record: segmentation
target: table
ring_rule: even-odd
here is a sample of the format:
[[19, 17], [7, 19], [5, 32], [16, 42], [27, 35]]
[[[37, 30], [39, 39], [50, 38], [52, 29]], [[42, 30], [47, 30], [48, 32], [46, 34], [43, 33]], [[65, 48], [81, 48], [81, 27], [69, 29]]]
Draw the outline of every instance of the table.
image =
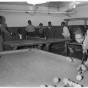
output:
[[68, 48], [70, 47], [76, 50], [82, 51], [82, 47], [79, 43], [75, 42], [67, 42], [66, 45], [65, 49], [66, 47], [66, 54], [68, 57]]
[[[51, 84], [55, 85], [59, 87], [63, 86], [63, 79], [66, 78], [70, 79], [75, 82], [85, 86], [88, 86], [88, 72], [84, 72], [82, 75], [84, 76], [83, 80], [79, 81], [76, 80], [76, 77], [78, 73], [77, 68], [79, 65], [81, 61], [79, 60], [74, 60], [74, 62], [69, 62], [67, 61], [65, 56], [63, 56], [55, 54], [45, 51], [44, 51], [37, 49], [24, 49], [22, 50], [18, 50], [6, 51], [0, 52], [1, 57], [0, 60], [0, 86], [3, 87], [9, 86], [14, 87], [38, 87], [42, 84], [46, 84], [47, 85]], [[60, 83], [56, 83], [56, 85], [53, 81], [54, 76], [55, 77], [57, 77], [61, 79]]]
[[67, 42], [68, 41], [72, 41], [69, 39], [62, 39], [54, 38], [50, 38], [46, 40], [45, 38], [31, 38], [28, 40], [22, 40], [10, 41], [6, 41], [2, 43], [5, 45], [7, 45], [13, 47], [13, 49], [17, 49], [17, 47], [24, 46], [33, 46], [38, 45], [40, 49], [41, 49], [41, 48], [43, 45], [44, 43], [46, 46], [47, 51], [49, 51], [49, 47], [51, 44], [60, 43]]

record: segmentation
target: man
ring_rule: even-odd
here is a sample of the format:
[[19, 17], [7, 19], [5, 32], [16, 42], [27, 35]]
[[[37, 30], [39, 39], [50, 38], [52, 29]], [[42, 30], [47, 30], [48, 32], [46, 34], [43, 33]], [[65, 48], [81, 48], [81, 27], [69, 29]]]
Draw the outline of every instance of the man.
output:
[[45, 34], [46, 38], [55, 38], [55, 29], [52, 25], [51, 22], [48, 22], [48, 26], [45, 31]]
[[5, 33], [9, 35], [12, 35], [12, 33], [10, 33], [10, 32], [7, 28], [5, 23], [3, 22], [3, 18], [4, 17], [0, 16], [0, 51], [3, 51], [3, 42], [5, 39], [5, 35], [4, 37]]
[[[63, 29], [63, 33], [62, 34], [64, 37], [64, 39], [70, 39], [70, 33], [68, 28], [67, 27], [65, 22], [62, 22], [61, 25]], [[74, 52], [72, 48], [69, 47], [70, 54], [72, 54]], [[65, 48], [64, 52], [61, 53], [66, 53], [66, 48]], [[65, 46], [66, 47], [66, 43]]]
[[40, 22], [39, 27], [38, 33], [39, 37], [44, 38], [44, 28], [42, 22], [41, 24]]
[[21, 40], [26, 39], [25, 35], [23, 35], [22, 29], [18, 29], [16, 37], [16, 40]]
[[63, 35], [65, 39], [70, 39], [70, 34], [69, 30], [66, 26], [66, 23], [64, 22], [62, 22], [61, 25], [63, 29], [63, 31], [62, 35]]
[[25, 30], [26, 30], [27, 34], [27, 37], [31, 36], [29, 37], [34, 37], [35, 28], [34, 27], [32, 24], [31, 20], [28, 20], [28, 24]]
[[[55, 27], [54, 26], [52, 26], [52, 23], [50, 21], [48, 22], [48, 27], [45, 29], [45, 37], [46, 37], [46, 40], [50, 38], [55, 38]], [[51, 47], [54, 47], [52, 43], [50, 46], [48, 44], [46, 45], [46, 50], [49, 51], [51, 50]], [[49, 47], [49, 48], [48, 48]]]
[[80, 67], [82, 71], [83, 71], [87, 70], [86, 65], [87, 63], [88, 65], [88, 59], [87, 61], [88, 55], [86, 54], [88, 54], [87, 50], [88, 52], [88, 31], [86, 32], [84, 27], [81, 26], [79, 27], [74, 28], [74, 36], [76, 41], [81, 45], [82, 45], [83, 51], [83, 57], [81, 63], [81, 65], [79, 65], [79, 69]]

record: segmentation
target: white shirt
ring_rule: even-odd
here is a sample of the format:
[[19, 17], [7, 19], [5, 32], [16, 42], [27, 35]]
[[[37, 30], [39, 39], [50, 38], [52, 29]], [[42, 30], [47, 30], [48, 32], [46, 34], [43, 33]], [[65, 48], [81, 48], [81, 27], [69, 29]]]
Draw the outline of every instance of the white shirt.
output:
[[63, 27], [63, 31], [62, 35], [65, 37], [69, 37], [70, 35], [68, 28], [65, 26]]
[[22, 35], [20, 33], [19, 35], [20, 39], [22, 39]]
[[27, 25], [26, 29], [24, 29], [28, 32], [34, 32], [35, 30], [33, 25]]
[[83, 45], [83, 48], [88, 50], [88, 31], [87, 29], [87, 34], [84, 41], [82, 47]]

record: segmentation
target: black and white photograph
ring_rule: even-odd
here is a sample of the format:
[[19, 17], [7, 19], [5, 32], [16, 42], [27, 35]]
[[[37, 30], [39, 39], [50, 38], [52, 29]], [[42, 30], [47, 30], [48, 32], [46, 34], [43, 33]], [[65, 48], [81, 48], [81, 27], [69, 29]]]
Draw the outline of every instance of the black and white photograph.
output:
[[0, 1], [0, 87], [88, 87], [88, 1], [74, 1], [70, 0], [66, 1], [61, 0], [33, 0], [17, 1], [13, 0], [15, 1]]

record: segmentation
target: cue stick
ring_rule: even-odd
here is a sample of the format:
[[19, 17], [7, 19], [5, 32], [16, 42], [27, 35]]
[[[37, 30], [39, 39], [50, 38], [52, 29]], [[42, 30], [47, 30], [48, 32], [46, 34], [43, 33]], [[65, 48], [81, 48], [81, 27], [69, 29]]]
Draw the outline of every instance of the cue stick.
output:
[[85, 59], [86, 61], [87, 59], [87, 54], [85, 53], [84, 52], [81, 64], [85, 64], [83, 63]]

